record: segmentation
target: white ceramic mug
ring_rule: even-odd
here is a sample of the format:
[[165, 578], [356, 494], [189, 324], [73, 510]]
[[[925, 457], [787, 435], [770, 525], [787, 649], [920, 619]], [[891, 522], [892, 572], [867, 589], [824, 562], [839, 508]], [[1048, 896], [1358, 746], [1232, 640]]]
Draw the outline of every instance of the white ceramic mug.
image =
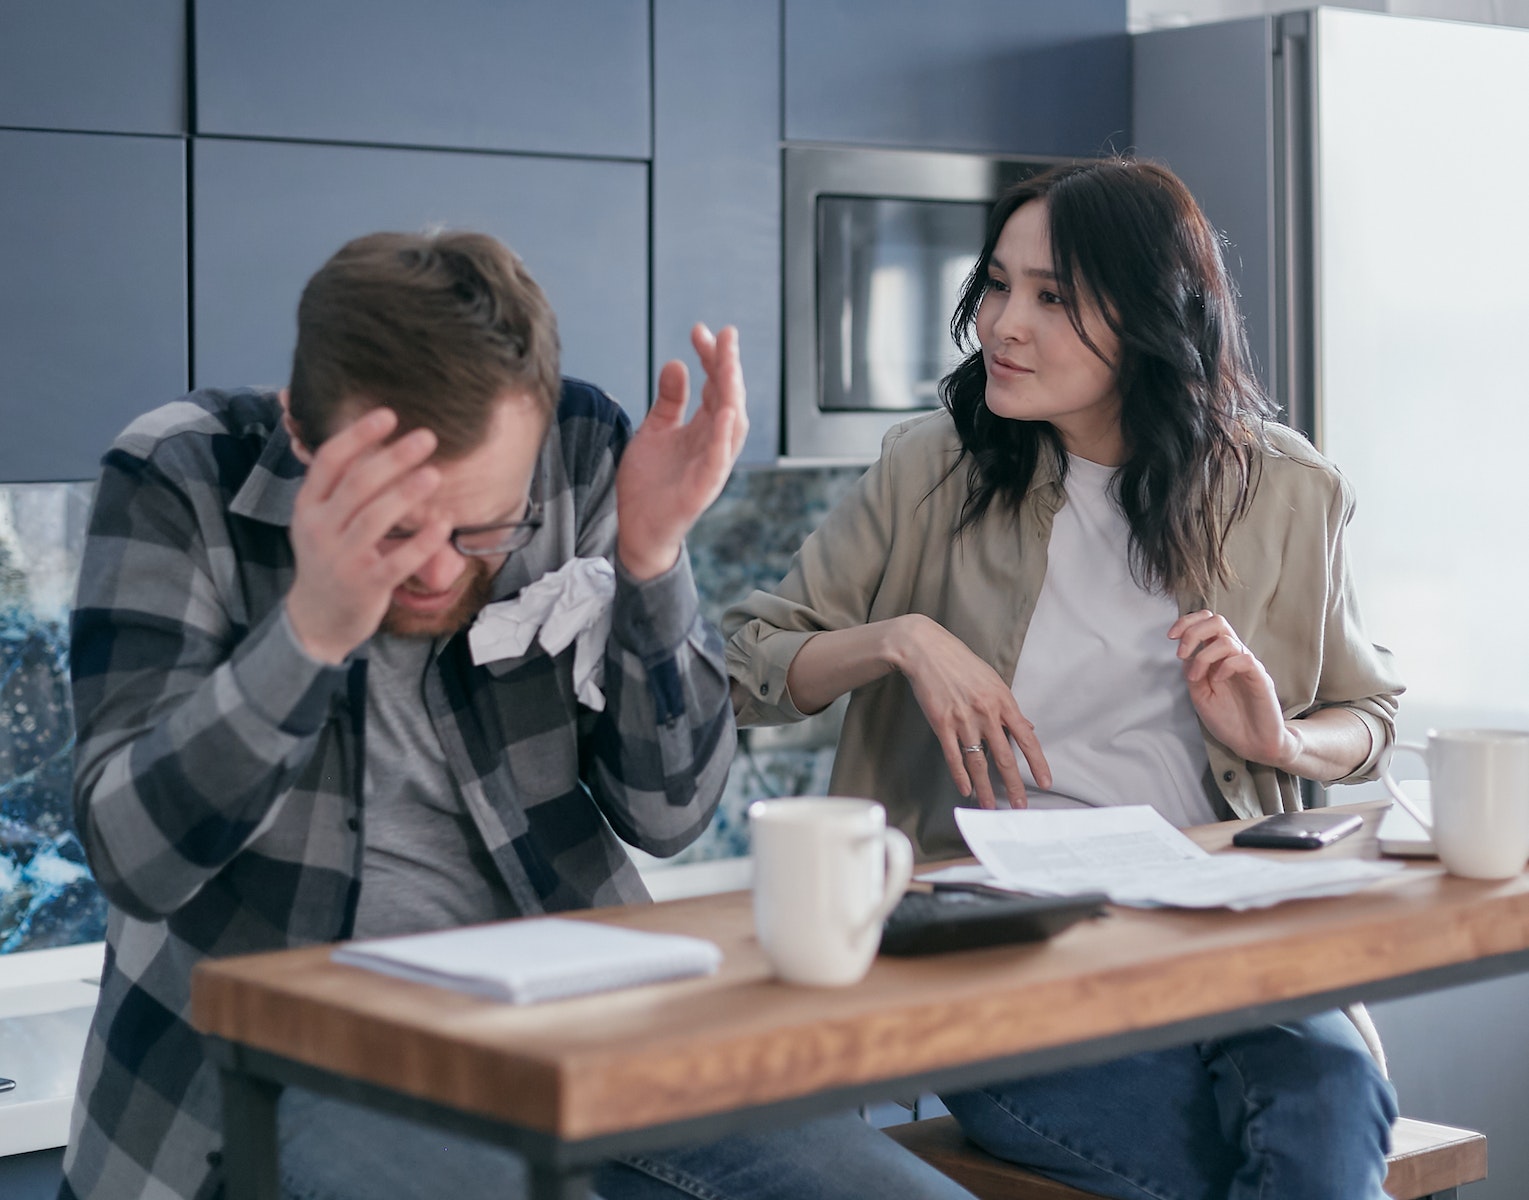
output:
[[883, 919], [902, 895], [912, 875], [913, 853], [909, 840], [900, 830], [886, 827], [885, 809], [874, 801], [834, 797], [801, 797], [756, 801], [748, 810], [754, 867], [753, 902], [756, 936], [779, 977], [788, 982], [821, 986], [842, 986], [855, 983], [865, 975], [878, 950]]
[[1442, 865], [1452, 874], [1475, 879], [1505, 879], [1519, 874], [1529, 859], [1529, 731], [1497, 730], [1430, 730], [1427, 744], [1398, 742], [1395, 750], [1417, 752], [1427, 764], [1431, 793], [1432, 821], [1426, 820], [1387, 772], [1381, 778], [1394, 800], [1430, 831]]

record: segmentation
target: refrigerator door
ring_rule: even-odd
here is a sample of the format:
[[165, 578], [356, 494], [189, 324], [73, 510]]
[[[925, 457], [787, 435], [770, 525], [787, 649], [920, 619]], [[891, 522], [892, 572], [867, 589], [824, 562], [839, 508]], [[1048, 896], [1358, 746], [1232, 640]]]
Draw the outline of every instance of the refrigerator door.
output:
[[1251, 349], [1266, 388], [1282, 403], [1286, 394], [1277, 360], [1275, 187], [1274, 28], [1269, 17], [1258, 17], [1150, 32], [1133, 37], [1133, 139], [1137, 155], [1165, 164], [1182, 179], [1224, 240], [1228, 268], [1237, 280]]
[[1529, 425], [1525, 356], [1529, 335], [1529, 157], [1522, 152], [1529, 101], [1529, 31], [1326, 9], [1314, 14], [1315, 427], [1319, 446], [1347, 474], [1359, 499], [1348, 545], [1371, 636], [1394, 649], [1408, 687], [1399, 718], [1403, 737], [1416, 738], [1432, 727], [1529, 726], [1529, 510], [1525, 486]]

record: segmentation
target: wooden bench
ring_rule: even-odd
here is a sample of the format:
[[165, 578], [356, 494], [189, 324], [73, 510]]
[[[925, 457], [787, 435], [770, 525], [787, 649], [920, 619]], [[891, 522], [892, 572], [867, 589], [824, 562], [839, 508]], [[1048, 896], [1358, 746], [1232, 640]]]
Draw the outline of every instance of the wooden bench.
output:
[[[987, 1154], [965, 1138], [953, 1117], [918, 1120], [886, 1128], [883, 1132], [983, 1200], [1100, 1200], [1097, 1196], [1060, 1184]], [[1393, 1128], [1393, 1145], [1385, 1189], [1394, 1200], [1454, 1200], [1458, 1187], [1487, 1177], [1487, 1139], [1479, 1132], [1403, 1118]]]

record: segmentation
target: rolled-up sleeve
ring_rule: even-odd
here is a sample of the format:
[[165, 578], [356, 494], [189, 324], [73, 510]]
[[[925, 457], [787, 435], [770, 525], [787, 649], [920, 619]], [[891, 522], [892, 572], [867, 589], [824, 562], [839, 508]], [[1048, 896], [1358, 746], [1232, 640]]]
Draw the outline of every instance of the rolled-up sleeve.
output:
[[1371, 753], [1348, 775], [1332, 783], [1360, 782], [1376, 778], [1388, 761], [1395, 738], [1395, 720], [1404, 686], [1391, 651], [1370, 641], [1365, 629], [1347, 556], [1346, 535], [1356, 507], [1352, 488], [1340, 474], [1328, 510], [1328, 601], [1323, 630], [1322, 661], [1316, 696], [1317, 708], [1342, 707], [1352, 712], [1371, 730]]
[[727, 669], [738, 686], [735, 700], [739, 725], [770, 725], [802, 720], [805, 715], [792, 700], [787, 683], [790, 665], [804, 644], [819, 632], [855, 627], [868, 622], [883, 583], [897, 523], [899, 451], [907, 425], [898, 425], [885, 436], [880, 457], [802, 545], [784, 579], [773, 592], [757, 590], [725, 612], [721, 622], [727, 639]]

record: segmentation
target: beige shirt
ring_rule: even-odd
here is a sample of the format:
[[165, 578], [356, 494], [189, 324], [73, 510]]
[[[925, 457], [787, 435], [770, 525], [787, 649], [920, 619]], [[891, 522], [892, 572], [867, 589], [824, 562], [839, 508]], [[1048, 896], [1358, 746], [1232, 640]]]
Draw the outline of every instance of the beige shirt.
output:
[[[1065, 501], [1054, 461], [1045, 453], [1017, 514], [996, 504], [976, 526], [954, 536], [967, 490], [967, 462], [951, 472], [961, 447], [948, 413], [939, 412], [900, 424], [886, 435], [880, 459], [805, 543], [775, 593], [757, 591], [723, 615], [729, 672], [749, 697], [738, 715], [740, 725], [783, 723], [803, 718], [787, 690], [787, 672], [796, 653], [813, 634], [918, 612], [939, 621], [1007, 680], [1012, 679], [1046, 570], [1047, 546], [1053, 517]], [[1333, 705], [1348, 708], [1370, 727], [1372, 751], [1344, 783], [1375, 777], [1390, 750], [1400, 682], [1390, 651], [1370, 643], [1364, 633], [1343, 547], [1354, 498], [1344, 478], [1299, 435], [1273, 425], [1251, 509], [1229, 532], [1226, 551], [1235, 582], [1207, 597], [1178, 595], [1180, 613], [1207, 607], [1221, 614], [1270, 673], [1287, 720]], [[896, 672], [857, 690], [850, 700], [831, 781], [833, 793], [878, 799], [926, 859], [966, 853], [952, 814], [962, 801], [907, 679]], [[1295, 779], [1266, 765], [1246, 762], [1206, 734], [1213, 805], [1228, 816], [1252, 817], [1301, 807]]]

